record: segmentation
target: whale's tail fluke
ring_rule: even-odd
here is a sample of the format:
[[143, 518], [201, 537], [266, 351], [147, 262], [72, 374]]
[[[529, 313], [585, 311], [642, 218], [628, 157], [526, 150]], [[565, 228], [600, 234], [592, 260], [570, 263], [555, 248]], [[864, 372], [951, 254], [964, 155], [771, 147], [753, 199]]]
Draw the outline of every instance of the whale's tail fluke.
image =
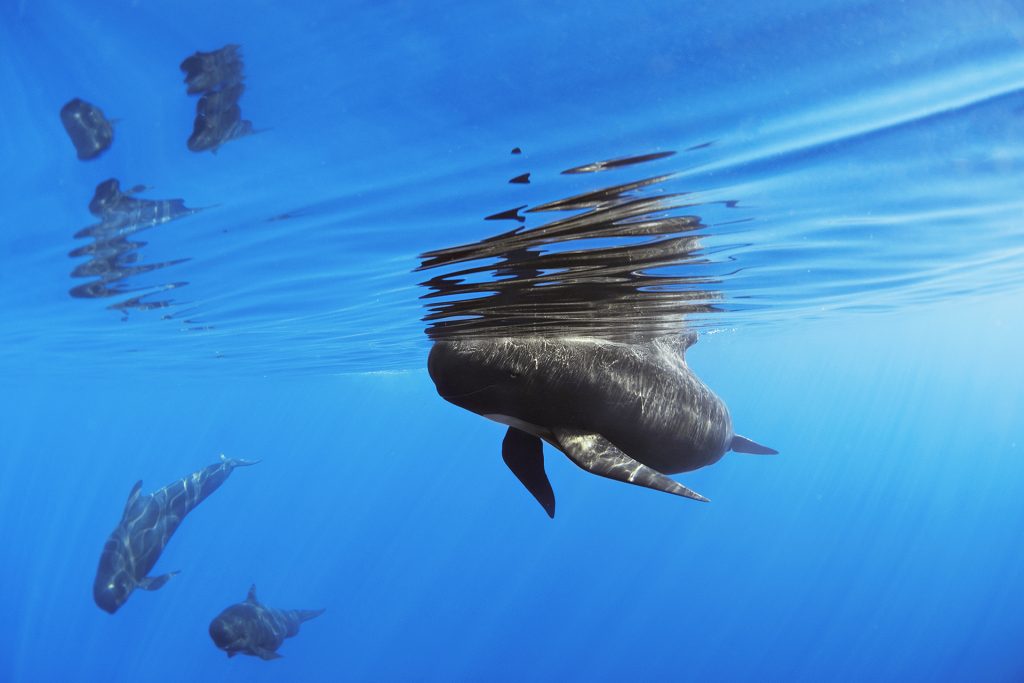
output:
[[740, 453], [760, 455], [772, 455], [779, 454], [777, 450], [764, 446], [742, 436], [738, 435], [734, 435], [730, 445], [730, 450]]
[[250, 466], [258, 464], [262, 461], [260, 460], [250, 460], [229, 458], [223, 453], [219, 455], [222, 462], [232, 467]]
[[325, 612], [325, 609], [317, 609], [315, 610], [295, 610], [299, 619], [300, 623], [310, 620], [317, 617], [321, 615]]

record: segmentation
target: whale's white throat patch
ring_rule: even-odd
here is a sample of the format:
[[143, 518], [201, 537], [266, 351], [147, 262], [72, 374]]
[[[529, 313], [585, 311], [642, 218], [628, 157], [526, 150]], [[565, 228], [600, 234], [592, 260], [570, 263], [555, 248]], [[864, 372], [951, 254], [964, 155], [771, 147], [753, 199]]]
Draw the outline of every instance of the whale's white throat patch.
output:
[[502, 414], [485, 414], [484, 417], [491, 420], [520, 430], [538, 437], [543, 438], [550, 434], [550, 430], [544, 427], [540, 426], [509, 416]]

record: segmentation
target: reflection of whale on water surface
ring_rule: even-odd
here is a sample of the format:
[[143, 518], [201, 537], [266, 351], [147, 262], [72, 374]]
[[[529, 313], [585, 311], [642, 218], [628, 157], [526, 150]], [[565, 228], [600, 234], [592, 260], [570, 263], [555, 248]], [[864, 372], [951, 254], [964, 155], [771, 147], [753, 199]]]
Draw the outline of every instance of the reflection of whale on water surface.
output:
[[211, 52], [198, 51], [181, 62], [180, 68], [186, 75], [187, 93], [202, 95], [197, 103], [192, 133], [187, 142], [188, 150], [195, 152], [209, 151], [216, 153], [220, 146], [229, 141], [252, 134], [254, 130], [250, 121], [243, 119], [239, 102], [244, 91], [243, 63], [239, 45], [229, 45]]
[[[156, 200], [143, 199], [133, 196], [147, 189], [141, 185], [123, 191], [117, 179], [109, 179], [98, 184], [88, 210], [101, 221], [75, 233], [75, 238], [91, 238], [92, 242], [71, 251], [68, 255], [73, 258], [88, 257], [87, 261], [77, 266], [71, 273], [72, 278], [98, 278], [89, 282], [73, 287], [69, 293], [74, 298], [106, 298], [146, 289], [151, 294], [185, 286], [185, 282], [166, 283], [133, 288], [126, 286], [129, 278], [184, 262], [185, 258], [146, 264], [139, 263], [139, 250], [147, 243], [129, 239], [137, 233], [195, 213], [200, 210], [186, 207], [182, 199]], [[124, 311], [128, 308], [147, 310], [169, 306], [169, 300], [143, 301], [143, 296], [132, 297], [108, 307]]]
[[[508, 426], [501, 453], [507, 465], [552, 517], [556, 503], [543, 466], [542, 440], [561, 451], [580, 467], [595, 474], [699, 500], [707, 499], [666, 476], [716, 463], [728, 450], [764, 454], [776, 452], [735, 434], [726, 405], [689, 369], [684, 354], [697, 337], [683, 325], [686, 314], [713, 311], [715, 278], [701, 269], [708, 265], [695, 232], [705, 227], [698, 216], [678, 214], [696, 205], [682, 203], [681, 194], [647, 192], [671, 176], [659, 176], [546, 203], [524, 212], [575, 211], [579, 213], [529, 229], [522, 228], [469, 245], [424, 253], [421, 269], [476, 262], [428, 280], [428, 334], [434, 341], [427, 367], [440, 395], [451, 403]], [[577, 167], [571, 173], [586, 173], [668, 157], [663, 152]], [[596, 238], [611, 241], [609, 246], [590, 246]]]
[[112, 614], [121, 607], [136, 588], [153, 591], [161, 588], [177, 571], [154, 577], [147, 576], [154, 566], [163, 550], [185, 517], [190, 512], [223, 484], [236, 467], [257, 464], [253, 462], [227, 458], [221, 454], [220, 462], [202, 469], [151, 494], [141, 494], [142, 481], [136, 482], [129, 496], [121, 519], [104, 546], [94, 583], [94, 598], [98, 606]]
[[214, 618], [209, 627], [209, 633], [216, 646], [226, 652], [229, 658], [241, 653], [260, 657], [266, 661], [282, 657], [276, 651], [286, 639], [297, 635], [302, 623], [321, 615], [326, 610], [290, 610], [268, 607], [257, 599], [255, 585], [252, 585], [244, 602], [231, 605]]
[[191, 95], [218, 90], [224, 87], [241, 82], [243, 78], [243, 64], [240, 52], [240, 45], [228, 45], [217, 50], [209, 52], [198, 51], [181, 62], [180, 68], [186, 75], [187, 93]]
[[92, 104], [75, 97], [64, 105], [60, 112], [61, 121], [71, 140], [76, 150], [77, 156], [80, 160], [88, 160], [95, 159], [111, 146], [113, 138], [113, 126], [106, 118], [101, 109]]
[[209, 151], [216, 152], [225, 142], [254, 133], [252, 123], [241, 118], [241, 110], [237, 103], [244, 88], [240, 83], [227, 89], [210, 93], [202, 96], [197, 104], [196, 116], [192, 133], [187, 142], [188, 149], [194, 152]]

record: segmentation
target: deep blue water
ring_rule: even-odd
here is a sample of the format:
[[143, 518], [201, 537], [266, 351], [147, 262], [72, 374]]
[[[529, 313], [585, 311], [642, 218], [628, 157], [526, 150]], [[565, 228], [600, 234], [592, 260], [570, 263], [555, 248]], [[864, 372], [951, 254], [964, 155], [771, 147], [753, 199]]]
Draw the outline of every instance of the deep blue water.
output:
[[[1014, 2], [670, 3], [349, 4], [203, 3], [0, 3], [0, 343], [0, 543], [0, 681], [101, 681], [1024, 680], [1024, 468], [1021, 439], [1024, 410], [1024, 10]], [[550, 447], [546, 463], [559, 504], [550, 521], [500, 461], [503, 427], [443, 402], [427, 376], [421, 253], [486, 239], [520, 225], [483, 217], [656, 176], [669, 176], [638, 196], [679, 198], [656, 216], [696, 215], [701, 221], [686, 262], [652, 269], [700, 300], [685, 322], [702, 333], [686, 361], [729, 406], [737, 431], [780, 450], [774, 458], [735, 454], [677, 479], [713, 500], [705, 505], [587, 475]], [[239, 471], [185, 520], [154, 570], [182, 572], [156, 593], [138, 591], [114, 617], [99, 611], [90, 595], [99, 554], [136, 479], [148, 492], [214, 462], [219, 453], [263, 462]], [[148, 199], [180, 198], [201, 212], [136, 233], [135, 265], [164, 264], [113, 282], [114, 297], [73, 298], [76, 233], [97, 221], [86, 209], [96, 184], [111, 176]], [[215, 155], [185, 149], [197, 98], [187, 96], [178, 65], [190, 53], [241, 44], [247, 81], [241, 109], [261, 133], [226, 143]], [[206, 634], [210, 619], [254, 584], [270, 606], [328, 609], [282, 646], [280, 661], [224, 657]], [[97, 103], [116, 122], [114, 145], [97, 161], [79, 162], [56, 113], [75, 96]], [[559, 172], [601, 160], [660, 151], [676, 155], [590, 175]], [[530, 230], [562, 216], [533, 214], [521, 226]], [[529, 171], [530, 185], [507, 183]]]

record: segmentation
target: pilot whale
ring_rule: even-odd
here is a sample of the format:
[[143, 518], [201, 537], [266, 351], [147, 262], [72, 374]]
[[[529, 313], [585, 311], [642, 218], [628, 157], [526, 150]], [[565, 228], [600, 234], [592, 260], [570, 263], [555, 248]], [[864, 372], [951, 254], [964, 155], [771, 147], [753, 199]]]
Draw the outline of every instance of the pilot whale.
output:
[[151, 494], [141, 495], [142, 481], [136, 482], [127, 500], [121, 520], [108, 539], [101, 554], [93, 591], [95, 601], [100, 608], [112, 614], [122, 606], [135, 589], [157, 590], [178, 572], [174, 571], [155, 577], [147, 576], [170, 539], [186, 515], [224, 483], [235, 467], [252, 465], [259, 462], [228, 458], [222, 454], [219, 463], [206, 467]]
[[734, 433], [729, 413], [724, 403], [692, 372], [685, 360], [685, 351], [696, 341], [696, 334], [689, 333], [638, 343], [622, 343], [590, 338], [510, 337], [435, 340], [428, 359], [428, 371], [441, 397], [457, 406], [509, 426], [501, 448], [504, 462], [552, 518], [556, 501], [543, 465], [542, 440], [564, 453], [581, 468], [595, 474], [700, 501], [709, 500], [665, 475], [694, 470], [717, 462], [728, 451], [756, 454], [774, 454], [778, 452]]
[[244, 602], [231, 605], [214, 618], [209, 627], [209, 633], [216, 646], [226, 652], [229, 658], [241, 652], [267, 660], [280, 658], [276, 651], [285, 639], [297, 635], [301, 624], [322, 614], [326, 610], [293, 610], [277, 609], [263, 605], [256, 597], [256, 585], [252, 585]]

